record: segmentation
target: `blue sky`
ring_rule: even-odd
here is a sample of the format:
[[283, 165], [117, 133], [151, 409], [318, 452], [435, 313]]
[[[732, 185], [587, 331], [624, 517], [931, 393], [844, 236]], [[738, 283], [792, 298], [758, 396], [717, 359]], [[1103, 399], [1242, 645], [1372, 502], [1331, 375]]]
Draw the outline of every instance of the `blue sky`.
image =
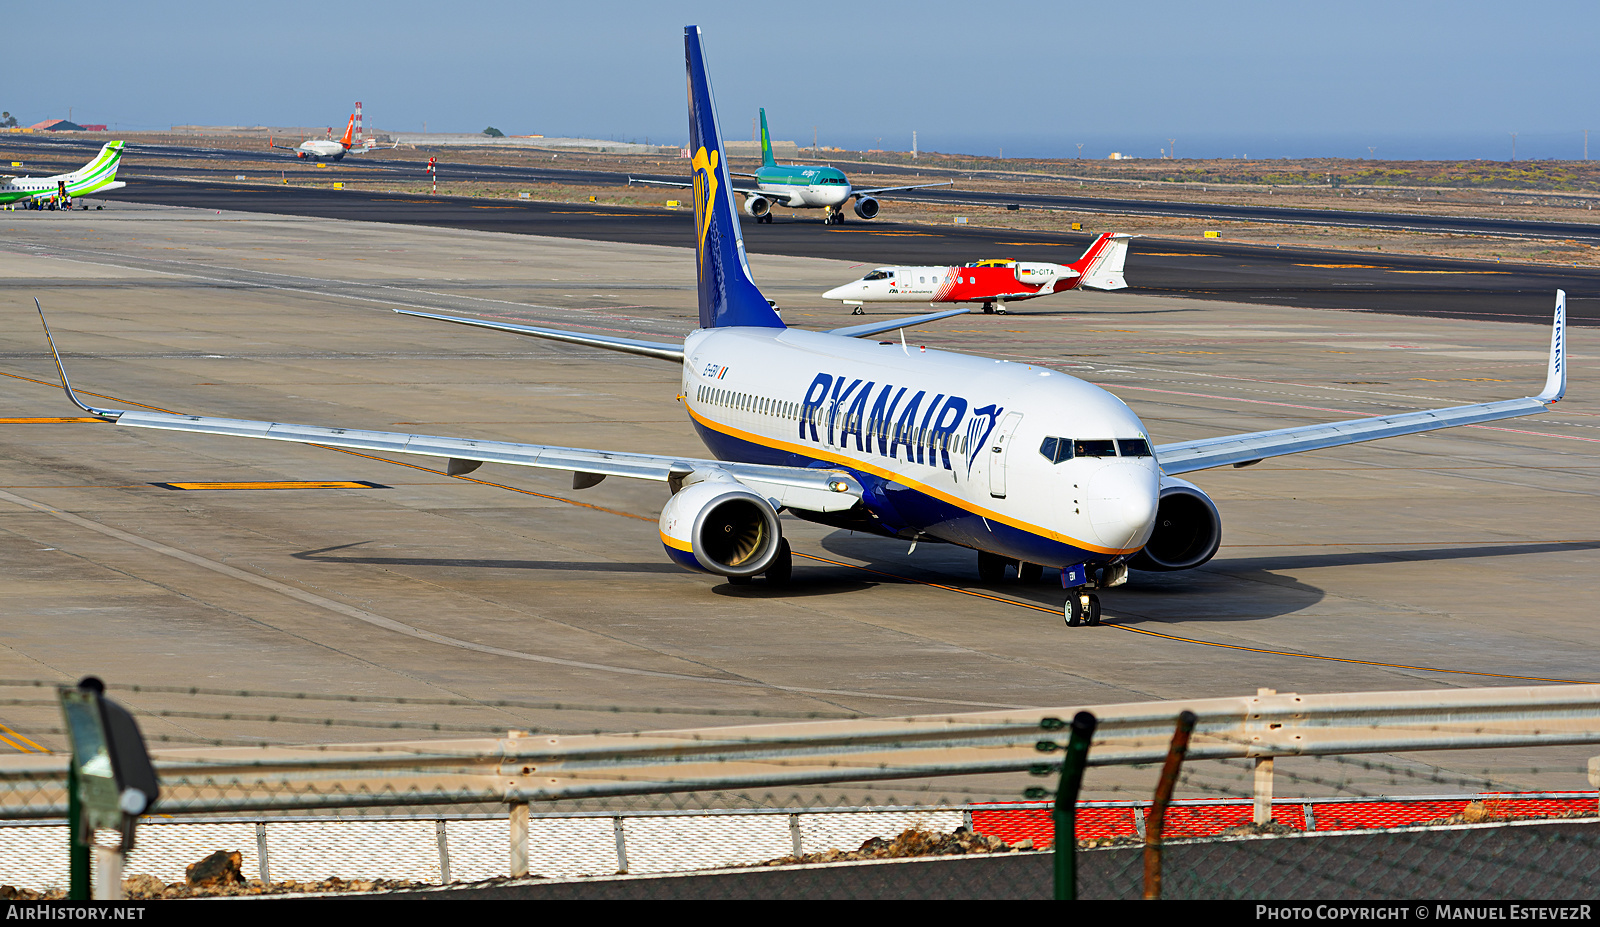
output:
[[[1518, 158], [1581, 157], [1586, 127], [1600, 158], [1600, 107], [1594, 63], [1600, 2], [1533, 0], [1512, 4], [1479, 0], [1345, 0], [1337, 3], [1141, 0], [1135, 3], [963, 2], [590, 2], [575, 4], [513, 2], [259, 3], [58, 1], [14, 10], [0, 70], [0, 107], [29, 122], [60, 116], [131, 129], [160, 129], [179, 123], [298, 125], [341, 124], [355, 99], [364, 101], [368, 125], [392, 129], [475, 132], [491, 124], [507, 132], [680, 142], [686, 137], [681, 29], [688, 22], [703, 26], [725, 135], [746, 138], [757, 107], [766, 105], [775, 137], [809, 144], [813, 125], [823, 145], [907, 149], [914, 129], [924, 150], [1059, 157], [1103, 157], [1111, 150], [1152, 158], [1175, 137], [1178, 156], [1368, 156], [1398, 158], [1509, 157], [1514, 131]], [[71, 39], [26, 41], [16, 35], [48, 35], [60, 23], [71, 23]]]

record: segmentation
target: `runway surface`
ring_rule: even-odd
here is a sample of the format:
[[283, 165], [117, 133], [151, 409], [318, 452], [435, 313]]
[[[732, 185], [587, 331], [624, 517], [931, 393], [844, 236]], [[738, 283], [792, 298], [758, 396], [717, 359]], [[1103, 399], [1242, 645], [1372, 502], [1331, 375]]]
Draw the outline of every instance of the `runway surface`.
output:
[[[1543, 323], [1548, 318], [1555, 288], [1567, 289], [1572, 325], [1600, 325], [1600, 270], [1504, 264], [1373, 254], [1145, 239], [1133, 242], [1126, 273], [1134, 292], [1264, 304], [1375, 311], [1404, 315]], [[309, 188], [145, 179], [104, 197], [111, 200], [593, 240], [608, 242], [676, 246], [689, 238], [692, 221], [689, 211], [481, 199], [412, 196]], [[935, 227], [875, 221], [828, 227], [813, 219], [780, 220], [769, 225], [745, 224], [746, 244], [751, 253], [820, 258], [850, 262], [828, 285], [842, 283], [876, 265], [961, 263], [991, 257], [1063, 262], [1076, 257], [1092, 236], [966, 227]], [[1012, 305], [1017, 313], [1053, 312], [1053, 297]]]
[[[883, 198], [943, 204], [1059, 210], [1100, 214], [1254, 222], [1535, 238], [1600, 243], [1600, 222], [1590, 210], [1573, 210], [1576, 221], [1526, 220], [1293, 207], [1218, 204], [1030, 193], [1025, 176], [1018, 174], [1016, 190], [1003, 193], [940, 188], [884, 193]], [[547, 183], [625, 185], [630, 176], [658, 180], [684, 180], [683, 175], [634, 174], [569, 167], [582, 153], [566, 153], [548, 165], [485, 165], [449, 162], [447, 152], [438, 167], [444, 176], [460, 180], [499, 180]], [[129, 167], [150, 177], [205, 174], [226, 175], [229, 169], [137, 165], [135, 156], [142, 151], [161, 158], [188, 160], [223, 160], [260, 168], [297, 163], [286, 153], [160, 145], [134, 145], [129, 150]], [[873, 164], [853, 167], [849, 161], [831, 162], [847, 171], [856, 187], [893, 185], [915, 175], [931, 178], [950, 177], [958, 181], [972, 172], [932, 167]], [[402, 177], [415, 180], [425, 179], [426, 159], [391, 157], [367, 160], [365, 155], [351, 155], [339, 163], [342, 178], [365, 180]], [[4, 141], [0, 143], [5, 149], [57, 159], [69, 153], [80, 158], [99, 146], [88, 139]], [[1561, 200], [1560, 193], [1528, 192], [1526, 197]], [[986, 179], [1003, 181], [1006, 177], [985, 172]]]
[[[1107, 627], [1067, 629], [1055, 584], [979, 583], [970, 550], [862, 537], [784, 518], [798, 557], [792, 588], [737, 587], [672, 566], [653, 525], [666, 494], [658, 484], [618, 479], [575, 493], [568, 474], [491, 466], [454, 480], [418, 461], [259, 441], [138, 431], [79, 420], [60, 392], [29, 296], [45, 303], [77, 387], [108, 405], [135, 403], [183, 412], [701, 456], [678, 402], [673, 364], [396, 317], [389, 309], [407, 307], [671, 339], [694, 327], [695, 282], [689, 248], [123, 204], [100, 213], [0, 213], [0, 269], [14, 298], [1, 333], [0, 547], [8, 606], [0, 648], [12, 678], [74, 679], [90, 671], [115, 682], [454, 700], [422, 711], [396, 703], [263, 703], [285, 717], [331, 716], [338, 724], [154, 715], [194, 707], [176, 694], [131, 694], [151, 736], [249, 741], [394, 739], [383, 723], [439, 723], [445, 731], [645, 729], [729, 722], [694, 710], [892, 714], [1250, 694], [1259, 686], [1309, 692], [1592, 681], [1600, 637], [1585, 592], [1596, 571], [1597, 367], [1586, 331], [1572, 332], [1570, 397], [1543, 416], [1195, 474], [1225, 518], [1219, 557], [1192, 573], [1144, 574], [1105, 595]], [[1105, 386], [1129, 403], [1159, 442], [1530, 394], [1542, 382], [1548, 333], [1539, 327], [1120, 293], [1070, 293], [1034, 317], [968, 315], [911, 331], [914, 342], [1053, 368]], [[1585, 788], [1585, 750], [1384, 758], [1420, 775], [1397, 786], [1359, 769], [1346, 788], [1400, 792], [1449, 788]], [[847, 311], [816, 299], [817, 282], [851, 272], [844, 261], [754, 253], [753, 271], [793, 325], [822, 329], [849, 323]], [[48, 699], [0, 711], [0, 725], [45, 746], [60, 711]], [[1148, 792], [1149, 771], [1095, 771], [1085, 789], [1096, 798]], [[962, 795], [1012, 799], [1033, 780], [1019, 776]], [[496, 699], [546, 700], [618, 710], [498, 707]], [[1229, 780], [1248, 793], [1249, 769]]]

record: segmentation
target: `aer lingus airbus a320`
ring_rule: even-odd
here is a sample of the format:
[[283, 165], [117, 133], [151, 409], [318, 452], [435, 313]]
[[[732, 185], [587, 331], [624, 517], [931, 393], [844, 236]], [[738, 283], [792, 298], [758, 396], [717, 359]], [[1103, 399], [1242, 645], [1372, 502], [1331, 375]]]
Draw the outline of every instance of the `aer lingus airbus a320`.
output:
[[[870, 220], [879, 215], [880, 205], [876, 195], [893, 192], [951, 185], [950, 181], [934, 183], [856, 189], [840, 169], [823, 165], [781, 165], [777, 163], [771, 146], [764, 107], [760, 112], [760, 141], [763, 164], [752, 174], [728, 173], [733, 177], [749, 178], [755, 183], [731, 188], [744, 197], [744, 212], [759, 222], [770, 223], [774, 220], [771, 210], [774, 205], [796, 208], [820, 208], [825, 210], [824, 224], [842, 224], [845, 220], [843, 205], [855, 197], [853, 209], [860, 218]], [[630, 178], [628, 182], [661, 186], [690, 187], [691, 183]]]
[[647, 356], [679, 365], [684, 411], [712, 454], [699, 458], [371, 431], [84, 406], [62, 372], [63, 388], [84, 411], [117, 425], [268, 439], [443, 458], [454, 475], [491, 463], [574, 471], [574, 489], [615, 476], [660, 481], [669, 491], [658, 525], [667, 556], [685, 567], [745, 583], [760, 575], [775, 583], [790, 579], [791, 557], [779, 514], [898, 539], [957, 544], [975, 550], [982, 578], [1000, 578], [1010, 563], [1035, 576], [1043, 566], [1060, 569], [1068, 625], [1099, 622], [1097, 589], [1123, 584], [1130, 568], [1184, 571], [1214, 556], [1221, 538], [1219, 511], [1203, 491], [1177, 475], [1276, 456], [1537, 413], [1564, 395], [1564, 295], [1558, 292], [1545, 390], [1532, 397], [1157, 445], [1133, 411], [1110, 392], [1055, 370], [941, 351], [908, 350], [902, 341], [858, 340], [862, 336], [944, 318], [962, 309], [817, 333], [785, 327], [754, 282], [746, 258], [697, 26], [686, 30], [700, 326], [679, 345], [412, 312], [405, 314]]

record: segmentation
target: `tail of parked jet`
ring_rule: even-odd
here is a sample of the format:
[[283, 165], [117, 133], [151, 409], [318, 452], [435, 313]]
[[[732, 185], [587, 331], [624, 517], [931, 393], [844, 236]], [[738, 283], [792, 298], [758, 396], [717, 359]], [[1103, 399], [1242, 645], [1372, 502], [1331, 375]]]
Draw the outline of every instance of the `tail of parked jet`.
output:
[[355, 117], [353, 113], [348, 120], [347, 127], [339, 141], [342, 146], [347, 150], [352, 147], [355, 122]]
[[106, 143], [94, 159], [83, 167], [60, 178], [65, 182], [69, 195], [77, 197], [96, 192], [124, 187], [127, 184], [114, 180], [123, 155], [124, 141], [118, 140]]
[[1078, 261], [1068, 266], [1082, 274], [1079, 285], [1102, 290], [1114, 290], [1128, 287], [1123, 274], [1129, 240], [1134, 236], [1124, 233], [1104, 233], [1095, 241]]
[[776, 167], [776, 162], [771, 145], [764, 108], [760, 108], [760, 141], [763, 167]]
[[685, 28], [686, 64], [689, 95], [689, 126], [692, 160], [700, 324], [702, 328], [744, 326], [783, 328], [784, 324], [752, 280], [749, 269], [717, 119], [703, 52], [699, 26]]

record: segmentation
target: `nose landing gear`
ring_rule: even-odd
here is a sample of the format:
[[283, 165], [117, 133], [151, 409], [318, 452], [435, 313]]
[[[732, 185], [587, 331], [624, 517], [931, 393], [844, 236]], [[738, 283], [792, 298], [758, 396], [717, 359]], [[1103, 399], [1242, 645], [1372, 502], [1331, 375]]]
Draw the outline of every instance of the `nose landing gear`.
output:
[[1101, 622], [1101, 606], [1097, 595], [1086, 591], [1087, 587], [1078, 587], [1068, 591], [1068, 596], [1064, 608], [1065, 623], [1072, 628], [1083, 625], [1098, 626]]

